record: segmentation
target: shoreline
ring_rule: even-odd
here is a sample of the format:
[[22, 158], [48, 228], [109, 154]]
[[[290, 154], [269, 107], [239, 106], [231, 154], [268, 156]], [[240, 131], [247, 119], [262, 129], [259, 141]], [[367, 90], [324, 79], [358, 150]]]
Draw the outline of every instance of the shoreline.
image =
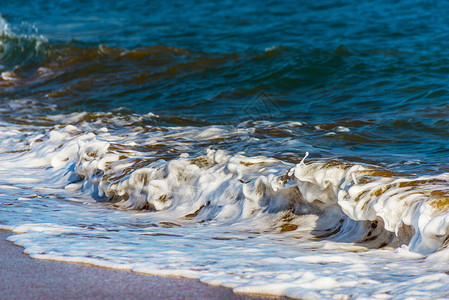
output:
[[92, 299], [170, 299], [286, 299], [288, 298], [268, 297], [253, 295], [235, 294], [231, 289], [204, 284], [197, 280], [180, 278], [145, 275], [129, 271], [109, 269], [82, 264], [50, 261], [33, 259], [23, 253], [23, 249], [6, 240], [13, 232], [0, 230], [0, 299], [55, 299], [63, 297], [65, 299], [77, 298]]

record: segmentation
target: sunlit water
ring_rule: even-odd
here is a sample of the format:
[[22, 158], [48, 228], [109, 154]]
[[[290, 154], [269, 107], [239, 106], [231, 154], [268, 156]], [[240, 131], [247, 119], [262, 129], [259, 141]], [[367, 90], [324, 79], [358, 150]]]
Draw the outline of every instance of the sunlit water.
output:
[[449, 253], [447, 249], [449, 232], [448, 137], [448, 30], [445, 4], [429, 1], [381, 2], [362, 4], [340, 1], [325, 1], [318, 4], [281, 2], [253, 3], [226, 1], [215, 5], [191, 1], [106, 4], [102, 2], [49, 4], [45, 1], [12, 1], [0, 5], [0, 226], [16, 233], [9, 238], [34, 258], [86, 263], [150, 274], [197, 278], [203, 282], [233, 288], [235, 292], [323, 299], [423, 298], [432, 299], [449, 297]]

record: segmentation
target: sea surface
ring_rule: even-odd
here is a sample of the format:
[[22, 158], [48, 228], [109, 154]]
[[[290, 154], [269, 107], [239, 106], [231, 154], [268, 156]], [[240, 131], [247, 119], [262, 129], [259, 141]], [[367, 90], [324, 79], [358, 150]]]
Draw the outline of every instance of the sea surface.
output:
[[72, 1], [17, 0], [0, 2], [0, 227], [14, 232], [10, 239], [33, 258], [84, 263], [148, 274], [196, 278], [205, 283], [232, 288], [235, 293], [261, 294], [306, 299], [440, 299], [449, 298], [449, 4], [444, 1], [250, 1], [98, 1]]

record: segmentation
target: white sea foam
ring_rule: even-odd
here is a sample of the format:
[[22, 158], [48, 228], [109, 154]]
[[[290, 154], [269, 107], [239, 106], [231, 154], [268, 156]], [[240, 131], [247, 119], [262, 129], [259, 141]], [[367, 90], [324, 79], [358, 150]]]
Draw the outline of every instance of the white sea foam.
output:
[[[160, 127], [142, 126], [128, 129], [105, 127], [104, 122], [84, 122], [86, 114], [72, 114], [70, 120], [74, 123], [38, 129], [4, 123], [1, 128], [0, 173], [1, 200], [0, 219], [2, 228], [12, 228], [15, 234], [8, 239], [21, 246], [34, 258], [85, 263], [149, 274], [197, 278], [203, 282], [233, 288], [235, 292], [281, 295], [297, 298], [405, 298], [413, 296], [424, 298], [445, 297], [448, 292], [449, 276], [445, 274], [449, 267], [446, 245], [449, 220], [446, 206], [447, 174], [430, 177], [409, 177], [368, 166], [331, 161], [310, 161], [307, 157], [297, 164], [265, 156], [258, 156], [199, 147], [215, 139], [232, 140], [247, 136], [254, 128], [244, 127], [237, 130], [230, 126], [188, 127]], [[126, 121], [111, 116], [111, 120], [119, 124]]]

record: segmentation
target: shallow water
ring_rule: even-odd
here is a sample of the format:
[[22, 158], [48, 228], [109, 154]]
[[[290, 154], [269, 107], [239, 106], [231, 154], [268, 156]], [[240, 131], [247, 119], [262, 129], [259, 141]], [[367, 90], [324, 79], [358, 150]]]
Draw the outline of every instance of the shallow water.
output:
[[430, 1], [407, 1], [397, 4], [379, 1], [356, 5], [346, 1], [323, 1], [318, 4], [273, 1], [261, 3], [226, 1], [214, 4], [186, 1], [106, 4], [102, 1], [50, 4], [45, 1], [17, 1], [0, 4], [0, 226], [18, 233], [10, 238], [33, 257], [85, 263], [152, 274], [198, 278], [204, 282], [233, 288], [235, 292], [280, 295], [298, 298], [448, 298], [449, 268], [447, 247], [449, 218], [448, 143], [447, 31], [446, 4]]

